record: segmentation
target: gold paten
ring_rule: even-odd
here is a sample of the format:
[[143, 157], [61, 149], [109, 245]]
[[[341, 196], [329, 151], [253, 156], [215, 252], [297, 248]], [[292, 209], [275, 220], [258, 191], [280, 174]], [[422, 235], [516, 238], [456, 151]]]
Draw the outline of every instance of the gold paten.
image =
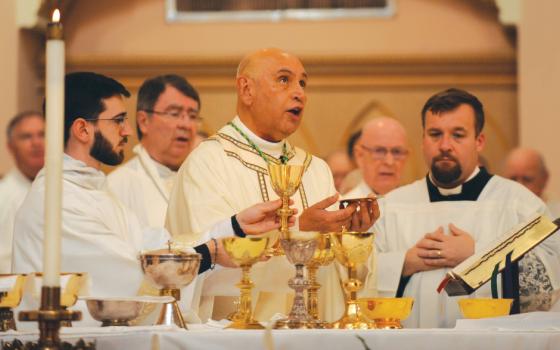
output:
[[356, 299], [357, 293], [362, 287], [362, 283], [356, 276], [358, 266], [366, 263], [373, 249], [374, 239], [374, 232], [347, 232], [343, 229], [341, 233], [331, 233], [335, 255], [338, 262], [346, 267], [348, 272], [348, 280], [342, 284], [346, 292], [346, 302], [344, 315], [337, 321], [331, 324], [332, 328], [341, 329], [369, 329], [376, 328], [374, 323], [362, 313], [360, 306]]
[[409, 315], [412, 309], [414, 299], [409, 297], [402, 298], [362, 298], [357, 300], [361, 310], [367, 317], [375, 322], [376, 329], [401, 329], [402, 327], [401, 321], [406, 319]]
[[269, 244], [269, 237], [248, 237], [244, 238], [236, 237], [229, 237], [222, 240], [224, 249], [230, 257], [242, 270], [242, 280], [236, 285], [240, 290], [240, 295], [237, 310], [234, 314], [230, 316], [231, 323], [225, 328], [240, 329], [263, 329], [264, 327], [252, 317], [252, 309], [251, 290], [254, 285], [250, 278], [250, 272], [252, 265], [259, 261], [266, 252]]
[[21, 300], [23, 292], [23, 288], [26, 277], [26, 275], [4, 274], [0, 274], [0, 279], [13, 279], [14, 283], [9, 291], [0, 292], [0, 332], [4, 332], [11, 329], [16, 331], [16, 326], [12, 309], [18, 306]]
[[463, 299], [459, 299], [458, 303], [462, 313], [465, 318], [474, 319], [497, 317], [509, 315], [513, 299], [473, 298], [467, 298]]
[[318, 306], [318, 291], [321, 286], [316, 279], [316, 274], [319, 267], [331, 264], [334, 259], [334, 250], [332, 246], [331, 236], [328, 234], [320, 234], [317, 238], [317, 245], [313, 257], [306, 265], [308, 273], [309, 287], [307, 290], [307, 302], [309, 315], [313, 318], [316, 328], [325, 328], [329, 325], [327, 323], [319, 319]]
[[[304, 170], [304, 165], [292, 165], [268, 163], [268, 170], [272, 187], [275, 192], [282, 200], [282, 207], [276, 211], [280, 219], [281, 224], [280, 233], [280, 238], [289, 239], [290, 235], [288, 224], [289, 217], [294, 214], [293, 210], [289, 208], [289, 202], [290, 198], [297, 190], [300, 186]], [[279, 246], [279, 241], [276, 241], [273, 249], [268, 253], [275, 256], [282, 255], [281, 249]]]
[[177, 249], [172, 249], [170, 242], [168, 248], [144, 253], [140, 257], [142, 269], [149, 282], [159, 289], [161, 296], [172, 296], [175, 301], [164, 304], [156, 324], [170, 325], [174, 324], [181, 328], [187, 329], [187, 327], [177, 302], [181, 299], [180, 289], [191, 283], [193, 279], [197, 276], [201, 260], [201, 255], [197, 253], [190, 253]]

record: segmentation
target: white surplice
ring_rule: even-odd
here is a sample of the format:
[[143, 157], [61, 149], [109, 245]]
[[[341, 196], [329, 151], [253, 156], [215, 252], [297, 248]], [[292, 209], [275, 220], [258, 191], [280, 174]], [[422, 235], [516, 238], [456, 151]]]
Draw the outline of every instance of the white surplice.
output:
[[26, 177], [16, 168], [7, 173], [4, 178], [0, 181], [0, 266], [0, 274], [6, 274], [11, 272], [12, 246], [14, 222], [15, 215], [31, 186], [31, 181]]
[[[518, 224], [525, 221], [534, 213], [547, 213], [545, 204], [537, 197], [518, 183], [494, 175], [484, 187], [476, 201], [448, 201], [430, 202], [427, 184], [425, 178], [392, 191], [381, 202], [381, 217], [374, 226], [378, 251], [377, 267], [378, 275], [377, 287], [381, 296], [394, 297], [398, 287], [406, 251], [417, 243], [426, 233], [435, 231], [439, 226], [443, 227], [445, 233], [450, 234], [447, 226], [451, 223], [472, 235], [475, 241], [475, 252]], [[449, 269], [444, 268], [412, 274], [403, 295], [415, 298], [412, 314], [404, 323], [405, 327], [420, 327], [424, 328], [443, 327], [454, 327], [456, 319], [461, 318], [457, 302], [460, 297], [449, 297], [443, 290], [440, 295], [435, 291]], [[558, 234], [554, 234], [533, 250], [545, 267], [553, 289], [560, 287], [560, 247]], [[486, 283], [470, 297], [491, 297], [490, 284]]]
[[[189, 156], [178, 172], [178, 178], [171, 194], [166, 221], [166, 227], [174, 237], [182, 235], [184, 239], [194, 244], [208, 240], [212, 235], [207, 231], [218, 222], [227, 220], [233, 215], [257, 203], [278, 198], [271, 186], [266, 163], [259, 155], [233, 127], [226, 125], [217, 134], [201, 143]], [[325, 162], [297, 148], [289, 146], [289, 164], [307, 164], [302, 185], [292, 197], [299, 214], [307, 207], [335, 193], [332, 175]], [[287, 280], [294, 275], [294, 267], [282, 256], [271, 258], [268, 262], [257, 263], [252, 270], [252, 279], [255, 285], [255, 296], [259, 296], [259, 292], [282, 294], [284, 298], [280, 303], [271, 305], [271, 301], [261, 302], [255, 297], [256, 310], [264, 310], [261, 319], [272, 309], [277, 312], [285, 312], [286, 294], [293, 292], [287, 285]], [[240, 269], [218, 268], [207, 273], [203, 282], [199, 279], [201, 283], [201, 299], [192, 304], [200, 303], [199, 315], [204, 320], [212, 315], [214, 296], [239, 296], [239, 290], [235, 285], [241, 279]], [[326, 320], [333, 320], [341, 315], [343, 308], [343, 296], [335, 267], [331, 266], [319, 269], [318, 278], [322, 286], [320, 290], [320, 313]], [[259, 138], [236, 117], [233, 121], [264, 153], [276, 159], [281, 155], [284, 142], [272, 143]], [[219, 236], [231, 235], [231, 230], [224, 230]], [[219, 231], [213, 229], [214, 235]]]
[[[65, 154], [63, 161], [63, 183], [61, 272], [87, 272], [91, 280], [90, 294], [94, 296], [135, 296], [143, 280], [143, 276], [138, 258], [140, 250], [162, 248], [170, 235], [163, 229], [142, 230], [134, 214], [106, 190], [106, 176], [101, 172]], [[13, 266], [14, 272], [23, 273], [42, 271], [42, 265], [45, 186], [45, 174], [43, 169], [37, 176], [15, 219]]]
[[176, 172], [161, 164], [152, 159], [144, 147], [138, 143], [133, 150], [136, 156], [110, 173], [107, 177], [107, 184], [109, 189], [117, 198], [134, 212], [138, 218], [142, 227], [163, 227], [165, 222], [165, 217], [170, 193], [172, 186], [176, 179]]

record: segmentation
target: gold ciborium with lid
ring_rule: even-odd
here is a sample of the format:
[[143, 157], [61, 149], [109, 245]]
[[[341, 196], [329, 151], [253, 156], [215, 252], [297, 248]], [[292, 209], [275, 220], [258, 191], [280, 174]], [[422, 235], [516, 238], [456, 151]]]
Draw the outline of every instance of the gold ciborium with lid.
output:
[[252, 265], [259, 261], [266, 252], [269, 244], [269, 238], [265, 236], [260, 237], [232, 237], [224, 238], [222, 242], [224, 249], [234, 263], [241, 267], [242, 271], [242, 277], [240, 281], [236, 286], [240, 289], [240, 294], [239, 301], [236, 312], [228, 318], [232, 321], [226, 328], [239, 329], [263, 329], [264, 327], [252, 317], [252, 309], [251, 290], [254, 285], [250, 278], [250, 272]]
[[336, 259], [341, 264], [347, 268], [348, 276], [348, 280], [343, 283], [346, 294], [345, 310], [343, 316], [337, 321], [332, 324], [332, 328], [341, 329], [368, 329], [375, 328], [375, 323], [368, 319], [361, 310], [360, 306], [356, 298], [358, 292], [362, 287], [362, 283], [357, 277], [357, 267], [366, 263], [374, 247], [374, 232], [348, 232], [343, 228], [342, 232], [332, 233], [331, 236]]

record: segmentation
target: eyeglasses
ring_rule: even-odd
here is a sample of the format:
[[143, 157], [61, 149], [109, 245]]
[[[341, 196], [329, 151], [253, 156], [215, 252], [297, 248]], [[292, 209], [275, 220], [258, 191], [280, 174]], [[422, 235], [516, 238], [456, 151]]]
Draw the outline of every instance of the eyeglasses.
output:
[[125, 113], [116, 116], [112, 118], [82, 118], [85, 120], [90, 122], [103, 121], [111, 121], [115, 123], [119, 128], [124, 129], [126, 125], [126, 120], [127, 122], [128, 118]]
[[395, 160], [401, 160], [405, 159], [408, 154], [408, 150], [398, 147], [393, 148], [389, 149], [385, 147], [370, 147], [363, 145], [359, 145], [370, 154], [374, 160], [382, 160], [386, 158], [389, 152]]
[[197, 123], [201, 123], [203, 119], [199, 116], [198, 111], [190, 109], [186, 110], [182, 109], [174, 109], [172, 110], [166, 111], [144, 110], [145, 112], [153, 114], [167, 116], [173, 119], [178, 120], [182, 119], [186, 117], [189, 121]]

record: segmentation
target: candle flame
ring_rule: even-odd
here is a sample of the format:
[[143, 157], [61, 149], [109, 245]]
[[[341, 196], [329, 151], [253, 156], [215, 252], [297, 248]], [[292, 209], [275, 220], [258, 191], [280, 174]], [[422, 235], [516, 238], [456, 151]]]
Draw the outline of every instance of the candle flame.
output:
[[60, 23], [60, 13], [59, 9], [55, 9], [53, 12], [52, 17], [52, 22], [58, 23], [59, 21]]

